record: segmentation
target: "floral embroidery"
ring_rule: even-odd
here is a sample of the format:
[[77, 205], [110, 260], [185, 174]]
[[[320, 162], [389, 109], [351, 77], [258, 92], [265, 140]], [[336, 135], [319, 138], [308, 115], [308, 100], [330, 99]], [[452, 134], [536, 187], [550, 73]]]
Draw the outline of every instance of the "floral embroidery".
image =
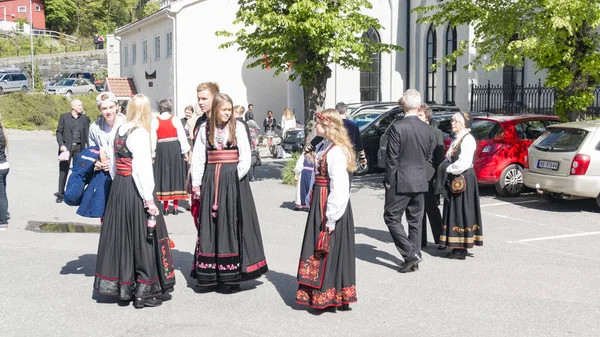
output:
[[196, 266], [201, 269], [216, 269], [216, 263], [213, 264], [197, 263]]
[[237, 266], [236, 264], [228, 264], [224, 266], [225, 265], [220, 265], [218, 266], [219, 270], [237, 270], [239, 268], [240, 264], [238, 262]]
[[301, 261], [299, 267], [298, 273], [302, 278], [307, 279], [312, 281], [316, 281], [319, 277], [319, 268], [321, 263], [317, 257], [313, 255], [309, 257], [308, 261]]
[[356, 298], [357, 294], [356, 293], [356, 287], [357, 286], [353, 285], [352, 286], [344, 288], [342, 288], [342, 292], [341, 290], [343, 300], [347, 301], [347, 300], [351, 299]]
[[340, 289], [342, 290], [337, 292], [336, 288], [331, 288], [323, 292], [309, 289], [301, 288], [297, 290], [296, 300], [300, 302], [306, 303], [310, 302], [311, 305], [319, 307], [323, 307], [332, 304], [339, 305], [345, 302], [352, 302], [356, 301], [356, 287], [354, 285]]
[[164, 270], [165, 277], [168, 279], [172, 279], [175, 277], [173, 268], [170, 267], [172, 267], [166, 257], [167, 253], [166, 247], [162, 245], [161, 249], [162, 253], [162, 262]]
[[474, 232], [475, 231], [481, 228], [479, 225], [475, 224], [473, 227]]
[[461, 227], [456, 226], [452, 228], [454, 229], [453, 230], [459, 233], [464, 233], [465, 231], [467, 232], [471, 232], [471, 228], [467, 227], [463, 229], [459, 228]]
[[298, 301], [308, 302], [310, 298], [310, 297], [307, 291], [303, 289], [298, 289], [296, 297]]

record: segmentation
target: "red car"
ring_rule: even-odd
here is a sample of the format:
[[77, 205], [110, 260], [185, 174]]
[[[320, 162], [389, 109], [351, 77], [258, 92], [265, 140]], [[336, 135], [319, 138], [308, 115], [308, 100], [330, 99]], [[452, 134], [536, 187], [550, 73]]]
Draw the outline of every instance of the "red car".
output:
[[[542, 115], [516, 115], [512, 116], [490, 115], [489, 117], [473, 116], [473, 124], [471, 128], [471, 133], [477, 141], [477, 147], [475, 155], [474, 169], [476, 173], [479, 185], [494, 185], [499, 195], [512, 197], [520, 195], [525, 188], [523, 177], [524, 158], [531, 143], [544, 133], [548, 125], [560, 123], [558, 117]], [[450, 145], [451, 139], [447, 139], [446, 149]]]

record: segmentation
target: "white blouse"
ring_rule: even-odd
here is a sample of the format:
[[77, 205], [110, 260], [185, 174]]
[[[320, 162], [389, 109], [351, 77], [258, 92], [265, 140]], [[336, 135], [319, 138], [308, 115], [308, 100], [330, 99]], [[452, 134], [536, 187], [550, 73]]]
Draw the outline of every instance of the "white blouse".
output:
[[459, 158], [453, 163], [447, 167], [447, 172], [456, 175], [461, 174], [473, 166], [473, 162], [474, 156], [476, 149], [476, 142], [474, 137], [470, 134], [470, 130], [465, 129], [458, 134], [451, 144], [446, 154], [446, 160], [450, 161], [452, 151], [457, 145], [459, 140], [464, 137], [463, 141], [460, 145], [460, 151]]
[[[349, 175], [347, 171], [346, 156], [342, 148], [334, 146], [327, 152], [326, 159], [330, 184], [330, 189], [327, 201], [325, 214], [327, 218], [326, 226], [331, 229], [335, 229], [336, 222], [342, 217], [346, 210], [350, 197], [350, 184]], [[318, 145], [316, 151], [315, 167], [313, 175], [319, 172], [319, 168], [318, 163], [324, 152], [332, 142], [325, 140]]]
[[[193, 152], [191, 170], [192, 187], [201, 186], [205, 168], [206, 159], [206, 149], [207, 145], [206, 132], [207, 123], [204, 123], [199, 129], [196, 141], [194, 145]], [[245, 127], [242, 122], [236, 120], [236, 141], [238, 149], [239, 161], [237, 167], [238, 176], [240, 180], [248, 173], [251, 163], [251, 150]], [[224, 145], [228, 142], [228, 129], [226, 126], [223, 130], [223, 140], [221, 144]]]
[[[127, 138], [126, 145], [133, 157], [132, 162], [132, 175], [133, 179], [141, 198], [145, 201], [153, 201], [154, 181], [152, 162], [150, 135], [148, 131], [141, 127], [137, 127]], [[121, 136], [125, 135], [135, 124], [132, 122], [128, 122], [119, 127], [118, 134]], [[116, 165], [115, 161], [111, 161], [111, 166], [113, 166], [116, 172]]]
[[[174, 117], [172, 119], [172, 125], [176, 128], [177, 132], [177, 138], [180, 144], [181, 150], [181, 154], [185, 154], [189, 152], [190, 148], [191, 148], [187, 139], [184, 128], [180, 120]], [[169, 112], [164, 112], [152, 119], [151, 123], [152, 151], [152, 157], [154, 158], [156, 154], [155, 153], [157, 142], [157, 130], [159, 126], [159, 122], [158, 119], [165, 120], [172, 116]]]
[[293, 129], [296, 127], [296, 121], [295, 117], [293, 117], [290, 119], [289, 120], [284, 117], [282, 117], [282, 128], [284, 132], [288, 130]]

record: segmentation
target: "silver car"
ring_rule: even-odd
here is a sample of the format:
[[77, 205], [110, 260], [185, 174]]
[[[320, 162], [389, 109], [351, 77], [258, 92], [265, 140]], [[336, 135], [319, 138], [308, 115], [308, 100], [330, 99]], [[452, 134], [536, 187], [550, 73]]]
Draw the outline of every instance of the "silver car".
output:
[[79, 78], [64, 78], [58, 82], [54, 85], [48, 87], [46, 91], [47, 94], [57, 94], [69, 96], [81, 94], [85, 94], [89, 93], [96, 92], [95, 85], [87, 79]]
[[6, 73], [0, 72], [0, 95], [1, 95], [7, 92], [23, 91], [27, 91], [29, 86], [29, 82], [27, 78], [23, 73], [19, 72], [14, 72]]
[[552, 198], [574, 199], [579, 198], [595, 198], [600, 208], [600, 121], [589, 121], [585, 122], [575, 122], [553, 125], [548, 127], [548, 131], [538, 138], [528, 149], [528, 156], [525, 161], [528, 165], [524, 171], [524, 182], [526, 186], [537, 189], [538, 193], [548, 194]]

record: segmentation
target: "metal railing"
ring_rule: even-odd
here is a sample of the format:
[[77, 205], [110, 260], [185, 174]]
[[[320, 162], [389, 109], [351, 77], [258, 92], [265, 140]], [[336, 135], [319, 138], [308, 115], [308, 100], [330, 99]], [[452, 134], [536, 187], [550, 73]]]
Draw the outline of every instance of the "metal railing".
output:
[[[485, 85], [476, 85], [472, 81], [471, 88], [470, 107], [472, 111], [476, 111], [503, 114], [523, 114], [527, 113], [551, 115], [556, 115], [555, 106], [556, 96], [554, 87], [543, 87], [540, 79], [537, 84], [524, 86], [516, 85], [491, 85], [490, 81]], [[587, 115], [593, 119], [600, 118], [600, 85], [594, 90], [595, 101], [587, 110]]]

